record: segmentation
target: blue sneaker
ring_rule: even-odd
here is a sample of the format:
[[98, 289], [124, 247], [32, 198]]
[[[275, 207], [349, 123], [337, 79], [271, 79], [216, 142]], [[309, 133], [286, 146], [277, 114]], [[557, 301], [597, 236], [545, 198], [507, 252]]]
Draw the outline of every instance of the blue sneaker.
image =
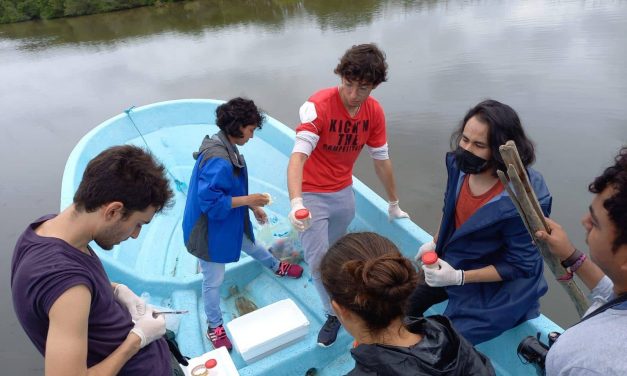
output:
[[338, 332], [340, 328], [341, 324], [337, 317], [332, 315], [327, 315], [327, 319], [325, 323], [322, 327], [318, 335], [318, 345], [324, 347], [328, 347], [332, 345], [336, 340]]

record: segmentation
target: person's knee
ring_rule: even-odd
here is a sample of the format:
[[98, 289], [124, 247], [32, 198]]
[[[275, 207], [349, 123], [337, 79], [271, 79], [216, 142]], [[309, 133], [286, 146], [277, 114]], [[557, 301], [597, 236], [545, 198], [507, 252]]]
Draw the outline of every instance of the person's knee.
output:
[[320, 249], [313, 252], [305, 253], [304, 258], [308, 265], [309, 265], [312, 276], [316, 276], [319, 280], [319, 271], [320, 265], [325, 254], [327, 250]]
[[206, 288], [216, 288], [221, 286], [224, 280], [224, 275], [225, 273], [224, 268], [214, 268], [213, 270], [209, 269], [203, 269], [203, 286]]

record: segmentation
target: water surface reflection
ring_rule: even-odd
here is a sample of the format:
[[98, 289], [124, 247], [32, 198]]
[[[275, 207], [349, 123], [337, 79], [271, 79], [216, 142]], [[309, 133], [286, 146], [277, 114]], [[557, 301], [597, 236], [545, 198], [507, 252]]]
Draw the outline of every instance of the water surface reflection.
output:
[[[352, 44], [374, 41], [386, 51], [390, 68], [389, 80], [373, 93], [386, 109], [391, 149], [403, 206], [424, 229], [434, 231], [439, 221], [445, 175], [443, 160], [451, 130], [469, 107], [488, 96], [510, 104], [518, 111], [531, 138], [536, 141], [538, 153], [536, 168], [544, 174], [555, 199], [553, 213], [571, 233], [577, 244], [584, 247], [583, 232], [577, 222], [591, 200], [585, 186], [607, 165], [621, 144], [627, 143], [627, 23], [625, 2], [484, 1], [478, 2], [425, 1], [214, 1], [186, 2], [159, 8], [144, 8], [99, 15], [0, 26], [0, 160], [5, 161], [0, 196], [3, 247], [0, 273], [8, 284], [10, 257], [16, 238], [28, 222], [42, 214], [58, 210], [61, 176], [66, 157], [80, 137], [95, 125], [129, 107], [163, 100], [198, 97], [226, 99], [240, 94], [253, 98], [271, 115], [294, 127], [299, 105], [315, 90], [338, 83], [332, 71], [343, 51]], [[2, 289], [0, 308], [2, 339], [0, 357], [9, 374], [41, 373], [42, 363], [15, 320], [7, 289]], [[544, 311], [564, 326], [576, 321], [575, 312], [562, 289], [553, 282], [549, 295], [542, 302]], [[381, 190], [368, 158], [361, 158], [354, 173], [381, 194]]]

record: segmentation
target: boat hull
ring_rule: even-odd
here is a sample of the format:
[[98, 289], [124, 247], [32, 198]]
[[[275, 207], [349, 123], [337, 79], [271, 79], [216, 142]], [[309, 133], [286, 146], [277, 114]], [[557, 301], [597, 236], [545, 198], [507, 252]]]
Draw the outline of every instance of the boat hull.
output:
[[[186, 188], [194, 163], [192, 152], [197, 150], [203, 137], [218, 132], [215, 123], [215, 108], [223, 101], [192, 99], [157, 103], [125, 111], [99, 125], [81, 139], [68, 158], [63, 177], [61, 200], [61, 209], [70, 205], [88, 161], [107, 147], [122, 144], [134, 144], [150, 150], [167, 168], [175, 198], [175, 206], [154, 218], [150, 225], [144, 227], [138, 239], [125, 242], [105, 252], [96, 245], [92, 245], [101, 259], [111, 280], [124, 283], [137, 293], [147, 292], [153, 305], [189, 310], [189, 314], [180, 316], [180, 322], [176, 323], [177, 339], [184, 354], [192, 358], [213, 349], [204, 335], [206, 328], [201, 292], [202, 276], [199, 272], [197, 260], [185, 251], [181, 222], [185, 204]], [[348, 353], [353, 339], [342, 329], [335, 345], [329, 348], [318, 347], [316, 343], [317, 332], [325, 319], [306, 264], [304, 276], [298, 280], [278, 278], [244, 253], [239, 262], [227, 264], [225, 278], [221, 291], [221, 306], [226, 323], [239, 315], [238, 302], [249, 301], [259, 307], [287, 298], [292, 299], [302, 310], [311, 324], [306, 338], [265, 358], [248, 364], [234, 350], [232, 357], [241, 375], [261, 375], [268, 374], [303, 375], [314, 367], [319, 375], [335, 375], [347, 373], [354, 364]], [[250, 192], [269, 192], [275, 200], [266, 211], [275, 222], [273, 237], [281, 237], [291, 230], [284, 215], [290, 211], [285, 174], [294, 139], [294, 131], [268, 116], [262, 130], [256, 132], [255, 137], [240, 149], [248, 164]], [[407, 257], [412, 257], [420, 244], [430, 240], [431, 236], [410, 220], [387, 221], [387, 202], [357, 179], [353, 177], [356, 202], [356, 216], [348, 231], [375, 231], [391, 239]], [[546, 339], [546, 332], [562, 330], [543, 315], [521, 325], [477, 347], [491, 358], [499, 375], [529, 375], [534, 370], [520, 361], [516, 354], [517, 345], [524, 337], [541, 332]], [[440, 313], [444, 307], [443, 303], [431, 309], [431, 313]]]

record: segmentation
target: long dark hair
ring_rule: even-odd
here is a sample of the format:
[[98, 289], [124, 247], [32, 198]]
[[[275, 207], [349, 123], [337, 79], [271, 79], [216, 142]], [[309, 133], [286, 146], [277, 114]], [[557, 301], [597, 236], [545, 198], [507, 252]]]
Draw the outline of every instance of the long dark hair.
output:
[[347, 234], [332, 245], [322, 260], [320, 268], [323, 284], [331, 299], [340, 305], [356, 313], [366, 324], [369, 330], [375, 333], [389, 326], [391, 322], [399, 317], [403, 317], [407, 299], [417, 285], [418, 276], [411, 262], [401, 254], [396, 246], [389, 239], [372, 232]]
[[452, 151], [457, 149], [465, 126], [469, 119], [475, 116], [482, 123], [486, 124], [489, 129], [489, 137], [488, 141], [491, 152], [491, 163], [498, 170], [506, 171], [506, 167], [499, 152], [499, 147], [504, 144], [509, 140], [513, 140], [516, 144], [523, 165], [527, 167], [535, 162], [535, 148], [533, 142], [527, 137], [525, 133], [518, 115], [514, 109], [507, 105], [492, 99], [488, 99], [481, 102], [469, 110], [460, 124], [451, 136], [450, 142]]

